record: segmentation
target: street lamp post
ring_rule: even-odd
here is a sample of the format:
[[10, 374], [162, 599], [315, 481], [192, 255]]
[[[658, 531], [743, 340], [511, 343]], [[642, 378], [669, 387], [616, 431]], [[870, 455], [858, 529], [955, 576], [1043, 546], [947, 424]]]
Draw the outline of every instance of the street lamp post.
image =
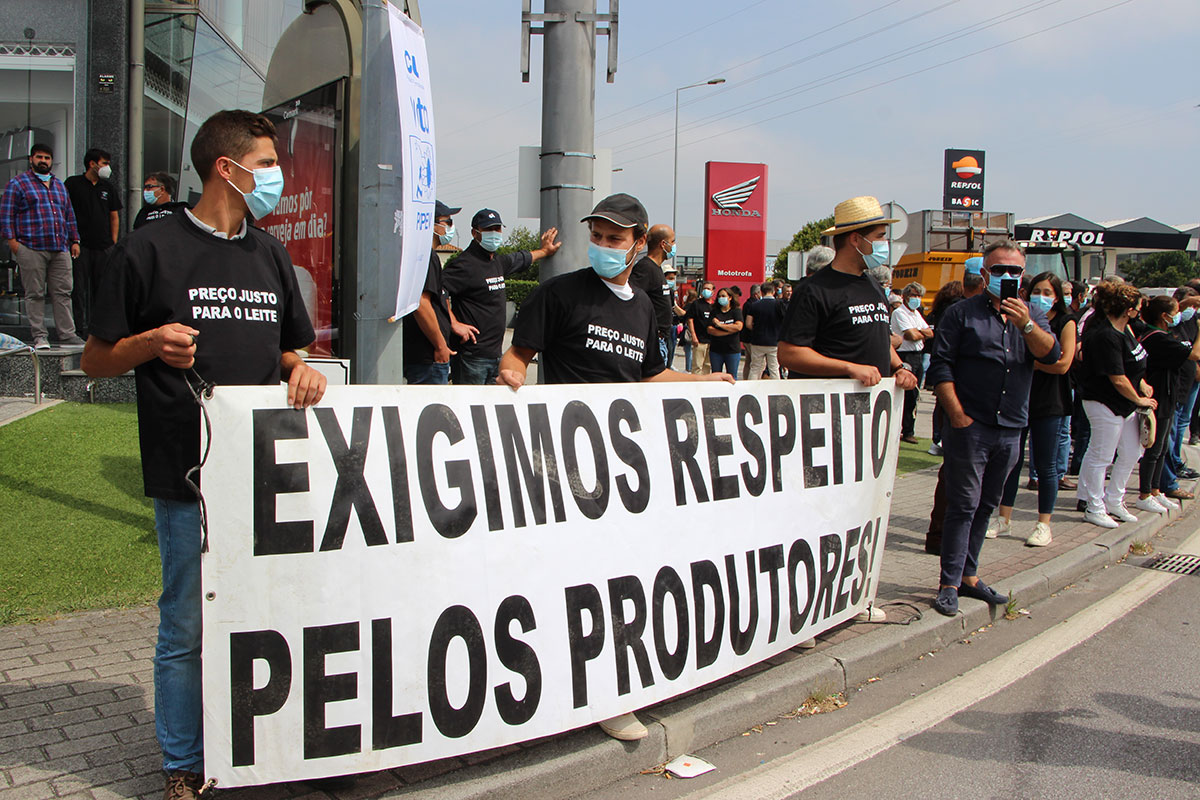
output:
[[676, 232], [677, 202], [678, 143], [679, 97], [681, 91], [707, 85], [715, 85], [725, 83], [725, 78], [716, 78], [706, 81], [680, 87], [675, 90], [675, 113], [673, 147], [674, 153], [672, 206], [672, 230]]

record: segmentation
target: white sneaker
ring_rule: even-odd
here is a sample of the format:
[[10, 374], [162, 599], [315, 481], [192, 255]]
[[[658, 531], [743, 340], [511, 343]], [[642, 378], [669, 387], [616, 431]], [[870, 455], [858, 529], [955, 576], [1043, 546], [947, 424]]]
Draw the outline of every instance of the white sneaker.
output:
[[942, 448], [940, 444], [936, 443], [931, 443], [930, 447], [927, 449], [927, 453], [932, 456], [938, 456], [942, 455]]
[[887, 617], [885, 612], [881, 609], [870, 605], [867, 609], [855, 615], [855, 620], [859, 621], [880, 623], [886, 621]]
[[648, 737], [648, 731], [632, 712], [614, 718], [603, 720], [598, 723], [600, 727], [607, 735], [622, 741], [635, 741]]
[[1038, 522], [1035, 526], [1033, 533], [1025, 540], [1025, 545], [1033, 547], [1041, 547], [1048, 546], [1052, 541], [1051, 531], [1048, 523]]
[[1105, 528], [1114, 528], [1118, 527], [1119, 523], [1110, 517], [1107, 513], [1101, 512], [1085, 511], [1083, 517], [1083, 521]]
[[39, 337], [35, 339], [33, 346], [35, 350], [46, 350], [50, 349], [50, 345], [46, 337]]
[[1011, 532], [1011, 520], [1002, 517], [998, 515], [990, 519], [984, 538], [993, 539], [997, 538], [1000, 534], [1009, 535]]
[[1129, 511], [1123, 502], [1112, 505], [1106, 504], [1106, 509], [1109, 515], [1120, 522], [1137, 522], [1137, 517]]
[[1168, 510], [1179, 510], [1181, 506], [1178, 502], [1162, 494], [1157, 494], [1151, 496], [1154, 501]]
[[1138, 499], [1134, 504], [1137, 509], [1153, 513], [1161, 514], [1166, 513], [1167, 509], [1155, 501], [1151, 495], [1146, 497]]

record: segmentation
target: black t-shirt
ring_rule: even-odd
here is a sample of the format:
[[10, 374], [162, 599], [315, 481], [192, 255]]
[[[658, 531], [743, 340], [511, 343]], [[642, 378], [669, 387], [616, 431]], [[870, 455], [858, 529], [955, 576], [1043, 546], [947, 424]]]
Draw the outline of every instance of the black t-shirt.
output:
[[714, 304], [703, 299], [697, 298], [688, 309], [687, 316], [692, 321], [698, 343], [708, 343], [710, 338], [707, 332], [708, 325], [714, 309]]
[[[741, 332], [717, 335], [710, 332], [710, 353], [731, 354], [739, 352], [741, 348]], [[719, 305], [714, 307], [709, 324], [719, 322], [725, 325], [744, 321], [742, 309], [738, 308], [729, 308], [722, 310]]]
[[541, 355], [539, 365], [544, 382], [550, 384], [617, 382], [636, 382], [656, 375], [666, 369], [658, 347], [654, 314], [647, 295], [635, 290], [631, 299], [625, 300], [616, 296], [590, 267], [552, 278], [541, 285], [523, 302], [514, 327], [513, 345], [538, 351]]
[[462, 323], [473, 325], [479, 330], [476, 342], [458, 341], [450, 346], [459, 353], [481, 358], [500, 358], [506, 326], [506, 277], [529, 267], [532, 262], [531, 252], [527, 251], [505, 254], [491, 254], [477, 242], [473, 240], [468, 247], [447, 264], [442, 273], [442, 281], [452, 304], [455, 316]]
[[1147, 353], [1143, 346], [1136, 341], [1131, 330], [1117, 331], [1103, 315], [1093, 314], [1085, 326], [1082, 350], [1082, 378], [1079, 385], [1083, 399], [1102, 403], [1117, 416], [1126, 417], [1136, 409], [1136, 405], [1117, 391], [1109, 376], [1126, 375], [1136, 392], [1146, 371]]
[[[1065, 416], [1072, 413], [1073, 403], [1070, 378], [1067, 374], [1060, 375], [1043, 372], [1035, 369], [1032, 375], [1029, 410], [1029, 417], [1033, 419]], [[1069, 314], [1059, 313], [1050, 323], [1051, 331], [1061, 344], [1063, 331], [1068, 322], [1074, 323], [1074, 318]]]
[[109, 181], [100, 178], [95, 185], [84, 175], [69, 176], [63, 183], [69, 194], [77, 221], [81, 245], [93, 249], [106, 249], [113, 246], [111, 219], [110, 212], [118, 211], [123, 207], [118, 192]]
[[[197, 227], [183, 213], [130, 234], [113, 249], [93, 307], [92, 336], [110, 343], [175, 321], [199, 330], [193, 371], [206, 381], [219, 385], [268, 385], [280, 382], [280, 353], [309, 345], [315, 335], [298, 289], [294, 268], [283, 245], [265, 232], [249, 226], [243, 239], [225, 240]], [[135, 368], [144, 491], [150, 497], [183, 501], [195, 499], [183, 477], [200, 459], [200, 412], [186, 381], [198, 384], [197, 377], [155, 358]]]
[[183, 209], [188, 207], [186, 203], [181, 201], [171, 201], [166, 203], [151, 205], [144, 205], [137, 214], [133, 223], [133, 229], [136, 230], [149, 223], [172, 216], [177, 213], [181, 213]]
[[765, 346], [774, 346], [778, 344], [779, 337], [785, 306], [772, 294], [750, 302], [745, 305], [743, 312], [746, 318], [753, 318], [753, 326], [743, 338], [747, 342], [752, 345]]
[[[1200, 319], [1194, 318], [1174, 327], [1170, 332], [1171, 337], [1177, 341], [1183, 342], [1190, 348], [1194, 342], [1200, 329]], [[1185, 398], [1191, 390], [1195, 381], [1195, 364], [1190, 363], [1182, 366], [1178, 372], [1176, 391], [1176, 397], [1181, 399]]]
[[[798, 346], [809, 347], [826, 357], [862, 365], [875, 366], [885, 378], [892, 374], [890, 332], [891, 310], [880, 284], [867, 273], [853, 275], [830, 268], [824, 268], [796, 284], [780, 334], [780, 340]], [[799, 378], [810, 377], [791, 371], [789, 377]]]
[[1190, 343], [1185, 344], [1172, 338], [1167, 332], [1147, 326], [1138, 335], [1139, 341], [1147, 353], [1146, 368], [1146, 378], [1160, 404], [1177, 403], [1180, 399], [1178, 392], [1179, 375], [1182, 369], [1194, 373], [1194, 364], [1188, 359], [1191, 349]]
[[629, 277], [630, 285], [645, 292], [651, 301], [655, 314], [658, 335], [666, 338], [673, 322], [672, 311], [672, 288], [667, 282], [660, 266], [647, 255], [634, 264]]
[[[443, 285], [441, 261], [432, 249], [422, 292], [431, 293], [431, 301], [440, 330], [447, 344], [452, 350], [450, 320], [446, 302], [446, 293]], [[434, 345], [428, 340], [418, 324], [415, 310], [403, 318], [403, 357], [406, 365], [434, 363]]]

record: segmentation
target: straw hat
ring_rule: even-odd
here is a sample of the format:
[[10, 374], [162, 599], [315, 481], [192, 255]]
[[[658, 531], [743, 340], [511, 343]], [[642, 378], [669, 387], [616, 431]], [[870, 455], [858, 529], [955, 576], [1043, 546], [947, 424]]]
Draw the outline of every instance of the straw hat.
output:
[[898, 222], [898, 219], [885, 218], [880, 203], [874, 196], [860, 196], [839, 203], [835, 208], [834, 225], [821, 233], [825, 235], [835, 235], [867, 227]]

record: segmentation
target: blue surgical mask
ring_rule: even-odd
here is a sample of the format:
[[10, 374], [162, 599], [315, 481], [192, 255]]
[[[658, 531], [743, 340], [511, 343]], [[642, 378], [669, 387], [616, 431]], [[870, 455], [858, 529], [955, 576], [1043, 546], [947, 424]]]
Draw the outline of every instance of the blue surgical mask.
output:
[[1015, 284], [1020, 282], [1018, 278], [1011, 276], [1003, 276], [989, 275], [988, 290], [990, 294], [997, 298], [1002, 298], [1002, 281], [1010, 281]]
[[241, 192], [231, 181], [227, 181], [232, 187], [242, 195], [252, 216], [257, 220], [261, 219], [271, 213], [279, 202], [284, 186], [284, 177], [280, 166], [267, 167], [250, 170], [230, 158], [229, 161], [254, 176], [255, 188], [249, 193]]
[[728, 307], [730, 303], [730, 298], [727, 296], [718, 297], [718, 304], [723, 308]]
[[1054, 304], [1054, 298], [1049, 296], [1041, 295], [1034, 295], [1030, 297], [1030, 306], [1037, 308], [1047, 313], [1051, 310]]
[[611, 279], [626, 269], [629, 250], [601, 247], [593, 242], [589, 242], [588, 251], [589, 262], [593, 270], [602, 278]]
[[489, 252], [495, 252], [501, 246], [503, 239], [502, 232], [496, 231], [480, 231], [480, 245]]
[[1189, 307], [1181, 312], [1182, 317], [1180, 321], [1189, 321], [1195, 317], [1196, 313], [1196, 307]]
[[1169, 326], [1174, 327], [1178, 326], [1182, 320], [1182, 312], [1177, 312], [1169, 318]]
[[917, 297], [910, 297], [907, 301], [908, 308], [915, 311], [920, 307], [921, 303], [921, 298]]
[[889, 244], [886, 240], [877, 240], [872, 242], [872, 251], [866, 255], [858, 251], [862, 257], [867, 269], [871, 269], [885, 265], [888, 262], [890, 253]]
[[36, 170], [34, 174], [44, 183], [49, 183], [51, 179], [52, 174], [48, 172], [46, 173], [36, 172]]
[[1064, 306], [1070, 307], [1073, 295], [1068, 293], [1063, 295], [1063, 300]]
[[666, 282], [673, 290], [677, 285], [677, 278], [669, 278]]
[[672, 244], [671, 248], [665, 252], [665, 259], [672, 259], [676, 256], [677, 246], [674, 244]]
[[979, 256], [974, 256], [967, 259], [964, 263], [965, 272], [972, 273], [983, 274], [983, 258]]
[[444, 233], [438, 234], [438, 238], [441, 245], [447, 245], [451, 243], [456, 233], [456, 232], [453, 226], [447, 226]]
[[709, 289], [703, 289], [701, 293], [702, 298], [706, 300], [711, 299], [713, 294], [713, 290]]
[[148, 189], [144, 189], [143, 194], [144, 202], [149, 205], [156, 204], [157, 198], [155, 190]]

